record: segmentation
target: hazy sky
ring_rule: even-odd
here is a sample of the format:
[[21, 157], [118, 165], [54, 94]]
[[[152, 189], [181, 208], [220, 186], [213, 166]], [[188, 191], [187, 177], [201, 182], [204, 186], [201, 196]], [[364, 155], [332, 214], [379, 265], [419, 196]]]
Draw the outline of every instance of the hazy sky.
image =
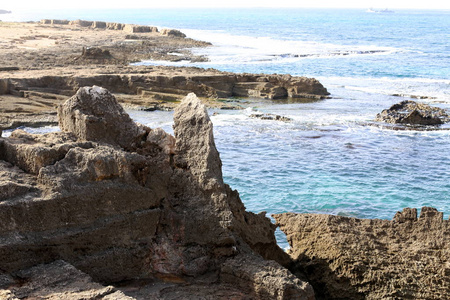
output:
[[163, 7], [266, 7], [318, 7], [367, 8], [371, 7], [378, 8], [408, 8], [415, 9], [419, 8], [432, 9], [450, 9], [450, 1], [446, 0], [347, 0], [302, 0], [298, 1], [290, 0], [231, 0], [216, 1], [214, 0], [152, 0], [135, 0], [131, 1], [115, 0], [77, 0], [73, 1], [35, 0], [18, 0], [14, 1], [8, 1], [0, 4], [0, 9], [37, 8], [110, 8], [140, 8]]

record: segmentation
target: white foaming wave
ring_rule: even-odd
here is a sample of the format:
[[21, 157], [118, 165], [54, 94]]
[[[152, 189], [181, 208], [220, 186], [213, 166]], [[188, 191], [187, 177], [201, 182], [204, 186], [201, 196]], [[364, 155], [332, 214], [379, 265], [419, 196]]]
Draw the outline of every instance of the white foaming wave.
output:
[[323, 58], [340, 56], [369, 55], [385, 55], [402, 50], [390, 47], [382, 47], [369, 45], [365, 46], [360, 46], [340, 45], [328, 43], [322, 43], [310, 41], [294, 40], [275, 39], [271, 37], [257, 37], [242, 35], [235, 35], [222, 31], [194, 30], [184, 29], [183, 31], [191, 38], [211, 42], [213, 46], [194, 50], [195, 54], [208, 56], [210, 63], [217, 64], [243, 63], [250, 64], [255, 64], [277, 62], [289, 62], [307, 58]]
[[450, 80], [443, 79], [421, 78], [390, 78], [386, 77], [378, 78], [369, 77], [365, 78], [337, 77], [317, 77], [322, 83], [328, 86], [340, 87], [344, 87], [345, 89], [375, 94], [392, 95], [408, 98], [416, 98], [424, 100], [428, 102], [435, 102], [450, 103]]
[[144, 60], [139, 62], [133, 63], [130, 64], [135, 66], [140, 65], [159, 66], [174, 66], [179, 67], [192, 65], [193, 64], [189, 61], [185, 60], [177, 61], [177, 62], [158, 60]]
[[41, 134], [55, 132], [61, 131], [60, 130], [59, 126], [45, 126], [41, 127], [20, 127], [15, 129], [11, 129], [3, 130], [1, 137], [9, 137], [14, 130], [19, 129], [20, 129], [32, 134]]

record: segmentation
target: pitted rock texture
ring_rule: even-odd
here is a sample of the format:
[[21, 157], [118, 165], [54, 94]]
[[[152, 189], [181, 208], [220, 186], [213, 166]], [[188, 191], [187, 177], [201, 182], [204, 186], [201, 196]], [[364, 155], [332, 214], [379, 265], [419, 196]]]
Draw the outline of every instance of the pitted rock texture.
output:
[[317, 79], [304, 77], [295, 77], [288, 75], [238, 74], [209, 70], [189, 69], [185, 68], [185, 72], [178, 74], [171, 69], [172, 76], [150, 70], [143, 74], [123, 73], [122, 68], [108, 74], [103, 73], [86, 76], [56, 76], [51, 74], [41, 77], [18, 78], [13, 76], [4, 79], [4, 88], [0, 89], [1, 94], [16, 94], [23, 97], [27, 91], [48, 92], [55, 94], [62, 94], [73, 93], [79, 88], [89, 83], [104, 87], [115, 93], [137, 94], [149, 97], [155, 94], [162, 98], [171, 96], [181, 98], [192, 92], [198, 97], [213, 98], [244, 97], [253, 97], [265, 99], [302, 98], [322, 99], [329, 95], [327, 90]]
[[[197, 299], [202, 296], [208, 299], [224, 298], [249, 299], [314, 299], [314, 293], [310, 285], [297, 279], [280, 264], [288, 265], [290, 259], [276, 244], [274, 233], [275, 227], [265, 215], [246, 212], [237, 192], [223, 182], [220, 157], [214, 143], [212, 124], [204, 107], [193, 93], [185, 98], [175, 113], [174, 137], [159, 129], [151, 129], [134, 123], [107, 90], [96, 86], [82, 88], [57, 110], [63, 132], [39, 135], [16, 131], [8, 138], [0, 138], [0, 290], [0, 294], [10, 297], [31, 298], [46, 292], [48, 282], [62, 283], [57, 288], [70, 294], [70, 283], [63, 277], [58, 281], [59, 274], [84, 272], [95, 281], [108, 285], [121, 281], [124, 286], [124, 296], [107, 287], [98, 289], [109, 293], [92, 294], [94, 299]], [[43, 284], [35, 284], [34, 273], [50, 274]], [[137, 290], [129, 285], [137, 279], [152, 283]], [[200, 288], [210, 284], [215, 285], [214, 291]], [[9, 288], [18, 282], [24, 284], [20, 289]], [[28, 283], [32, 288], [25, 288]]]
[[70, 132], [74, 133], [79, 140], [86, 140], [106, 143], [128, 149], [136, 148], [140, 143], [146, 133], [144, 129], [131, 120], [129, 116], [111, 93], [107, 90], [97, 86], [80, 88], [74, 96], [58, 107], [59, 125], [62, 131]]
[[423, 207], [419, 219], [416, 209], [405, 208], [402, 212], [398, 212], [392, 221], [375, 219], [359, 219], [339, 216], [289, 213], [274, 215], [277, 223], [286, 234], [291, 247], [290, 254], [295, 261], [294, 273], [303, 274], [315, 289], [317, 299], [450, 299], [450, 220], [443, 220], [443, 214], [433, 208]]
[[439, 125], [450, 122], [450, 118], [446, 111], [443, 109], [418, 102], [405, 100], [392, 106], [388, 109], [384, 110], [376, 116], [376, 121], [397, 124], [420, 125]]
[[1, 290], [4, 286], [0, 286], [0, 299], [12, 300], [19, 299], [36, 299], [59, 300], [91, 299], [118, 300], [134, 300], [112, 286], [102, 286], [101, 284], [93, 282], [90, 276], [78, 270], [71, 265], [63, 261], [59, 260], [46, 265], [40, 265], [21, 271], [16, 274], [16, 280], [10, 278], [8, 289]]

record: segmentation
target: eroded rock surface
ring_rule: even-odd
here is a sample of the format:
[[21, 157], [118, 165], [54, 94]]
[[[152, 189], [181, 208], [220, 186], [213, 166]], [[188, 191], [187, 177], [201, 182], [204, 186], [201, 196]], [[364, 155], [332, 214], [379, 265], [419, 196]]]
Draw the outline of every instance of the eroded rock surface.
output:
[[97, 86], [80, 88], [74, 96], [58, 107], [59, 125], [62, 131], [71, 132], [80, 140], [102, 142], [128, 149], [137, 148], [143, 140], [147, 132], [143, 126], [138, 126], [129, 116], [111, 93], [107, 90]]
[[397, 124], [420, 125], [438, 125], [450, 122], [450, 118], [446, 111], [443, 109], [418, 102], [405, 100], [392, 106], [388, 109], [384, 110], [376, 116], [376, 121]]
[[[174, 137], [159, 129], [151, 129], [133, 123], [110, 93], [101, 87], [84, 87], [57, 109], [62, 132], [40, 135], [29, 134], [23, 131], [16, 131], [8, 138], [0, 138], [0, 294], [12, 298], [37, 297], [46, 293], [57, 298], [63, 290], [69, 299], [71, 294], [99, 299], [195, 299], [201, 297], [234, 299], [315, 299], [311, 285], [301, 281], [280, 265], [289, 264], [289, 258], [276, 244], [274, 233], [275, 227], [265, 215], [246, 212], [237, 192], [223, 182], [220, 157], [214, 144], [212, 125], [205, 108], [194, 94], [187, 95], [175, 113]], [[84, 278], [82, 273], [91, 277], [93, 286], [86, 295], [83, 288], [73, 292], [64, 274], [73, 274], [74, 278]], [[95, 282], [110, 285], [119, 282], [120, 290], [113, 287], [99, 286]], [[133, 285], [137, 279], [151, 284]], [[41, 281], [34, 274], [46, 274]]]
[[95, 85], [104, 87], [117, 96], [119, 93], [121, 103], [146, 110], [165, 109], [174, 109], [187, 94], [193, 92], [211, 107], [230, 108], [229, 104], [213, 100], [234, 97], [255, 97], [267, 99], [286, 98], [310, 98], [319, 99], [324, 98], [329, 94], [321, 83], [314, 79], [310, 78], [281, 75], [236, 74], [211, 70], [201, 70], [193, 68], [179, 69], [158, 67], [156, 70], [149, 67], [124, 69], [112, 69], [110, 74], [105, 74], [103, 69], [90, 75], [70, 74], [69, 70], [63, 70], [67, 75], [54, 75], [55, 70], [45, 76], [15, 77], [11, 73], [8, 78], [0, 79], [0, 100], [4, 101], [0, 110], [0, 126], [4, 128], [15, 128], [19, 126], [40, 126], [58, 123], [54, 114], [54, 106], [59, 104], [72, 95], [81, 87], [88, 85]]
[[291, 247], [290, 254], [295, 261], [296, 271], [306, 275], [306, 279], [314, 286], [318, 299], [450, 299], [450, 220], [443, 220], [443, 214], [433, 208], [423, 207], [419, 219], [416, 209], [407, 208], [397, 213], [392, 221], [375, 219], [360, 219], [330, 215], [296, 214], [290, 213], [274, 215], [277, 223], [286, 234]]
[[[132, 300], [133, 298], [127, 296], [122, 292], [111, 286], [104, 286], [95, 282], [87, 275], [66, 262], [60, 260], [48, 264], [44, 264], [33, 267], [29, 269], [22, 270], [16, 274], [16, 278], [20, 278], [20, 280], [10, 279], [7, 289], [0, 290], [0, 298], [9, 300], [22, 299], [46, 299], [50, 300], [89, 299]], [[6, 287], [0, 285], [0, 289]]]

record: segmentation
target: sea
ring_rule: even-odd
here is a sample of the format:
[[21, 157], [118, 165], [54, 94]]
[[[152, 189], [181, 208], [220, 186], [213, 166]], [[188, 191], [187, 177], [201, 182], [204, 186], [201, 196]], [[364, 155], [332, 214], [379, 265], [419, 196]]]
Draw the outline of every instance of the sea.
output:
[[[44, 18], [97, 20], [139, 24], [181, 29], [190, 38], [211, 42], [214, 46], [192, 50], [197, 54], [209, 57], [207, 62], [193, 63], [186, 61], [171, 63], [160, 61], [145, 61], [140, 64], [159, 65], [192, 66], [242, 73], [287, 74], [317, 78], [328, 90], [331, 98], [322, 100], [292, 99], [281, 100], [241, 99], [227, 99], [242, 106], [241, 110], [210, 110], [215, 139], [223, 164], [224, 181], [238, 190], [247, 210], [257, 213], [264, 211], [268, 214], [288, 212], [331, 214], [350, 217], [392, 219], [396, 212], [406, 207], [420, 208], [424, 206], [433, 206], [443, 213], [446, 220], [450, 214], [450, 125], [445, 125], [433, 130], [395, 130], [373, 121], [377, 113], [403, 100], [413, 100], [450, 110], [450, 10], [398, 10], [386, 12], [375, 12], [364, 9], [294, 9], [278, 8], [196, 9], [131, 9], [18, 11], [0, 17], [4, 21], [36, 21]], [[172, 132], [172, 112], [128, 111], [136, 121]], [[290, 122], [253, 119], [248, 116], [256, 112], [277, 114], [291, 118]], [[282, 232], [277, 232], [278, 243], [283, 247], [288, 247]], [[50, 127], [39, 130], [56, 130]]]

